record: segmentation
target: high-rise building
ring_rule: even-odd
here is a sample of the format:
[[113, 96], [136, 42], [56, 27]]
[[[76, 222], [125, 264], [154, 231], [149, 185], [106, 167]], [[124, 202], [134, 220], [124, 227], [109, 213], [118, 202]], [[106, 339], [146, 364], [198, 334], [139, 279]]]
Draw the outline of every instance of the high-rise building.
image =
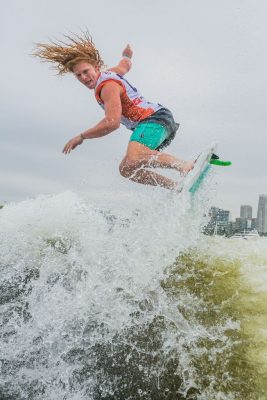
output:
[[244, 218], [236, 218], [235, 223], [235, 232], [244, 232], [248, 230], [248, 221], [251, 221]]
[[227, 226], [229, 222], [229, 218], [230, 212], [216, 207], [211, 207], [209, 211], [210, 220], [205, 230], [209, 234], [214, 234], [214, 233], [222, 235], [226, 233]]
[[259, 201], [258, 205], [257, 220], [258, 232], [261, 234], [266, 234], [267, 232], [267, 195], [262, 194], [260, 195], [259, 196]]
[[252, 207], [249, 205], [241, 205], [240, 208], [240, 218], [245, 219], [252, 219]]

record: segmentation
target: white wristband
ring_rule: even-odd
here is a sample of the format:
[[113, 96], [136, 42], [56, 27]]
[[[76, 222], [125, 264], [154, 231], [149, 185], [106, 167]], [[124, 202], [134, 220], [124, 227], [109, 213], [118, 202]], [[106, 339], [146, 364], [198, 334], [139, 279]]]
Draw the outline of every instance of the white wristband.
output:
[[131, 57], [127, 55], [123, 54], [122, 53], [123, 58], [131, 59]]

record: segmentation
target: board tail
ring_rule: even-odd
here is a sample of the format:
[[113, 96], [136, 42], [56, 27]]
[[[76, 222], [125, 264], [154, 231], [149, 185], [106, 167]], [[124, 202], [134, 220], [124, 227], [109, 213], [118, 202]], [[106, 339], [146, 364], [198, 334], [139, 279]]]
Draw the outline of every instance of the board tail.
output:
[[198, 189], [204, 180], [209, 171], [211, 167], [208, 163], [204, 169], [197, 179], [190, 188], [189, 191], [190, 193], [194, 194]]
[[222, 166], [227, 166], [231, 165], [231, 162], [222, 160], [215, 154], [217, 146], [216, 144], [212, 144], [212, 145], [201, 153], [199, 155], [195, 161], [194, 167], [188, 174], [185, 179], [183, 183], [183, 187], [181, 192], [187, 191], [191, 193], [193, 196], [196, 192], [202, 184], [209, 172], [213, 165]]

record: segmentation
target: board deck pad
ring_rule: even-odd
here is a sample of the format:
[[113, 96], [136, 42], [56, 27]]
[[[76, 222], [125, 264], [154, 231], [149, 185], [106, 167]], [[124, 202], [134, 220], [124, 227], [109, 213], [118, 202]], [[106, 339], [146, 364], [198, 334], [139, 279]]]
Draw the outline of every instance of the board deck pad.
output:
[[216, 151], [216, 144], [213, 144], [205, 150], [201, 152], [196, 161], [194, 167], [188, 174], [184, 180], [182, 189], [181, 193], [186, 192], [193, 194], [197, 191], [207, 175], [211, 167], [210, 162], [212, 156]]

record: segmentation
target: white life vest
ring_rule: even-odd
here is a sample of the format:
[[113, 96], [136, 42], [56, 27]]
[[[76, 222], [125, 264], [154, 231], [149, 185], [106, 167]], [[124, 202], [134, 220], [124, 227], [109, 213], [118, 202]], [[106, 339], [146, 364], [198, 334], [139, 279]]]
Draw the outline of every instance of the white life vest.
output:
[[152, 103], [147, 101], [136, 88], [131, 85], [124, 77], [118, 74], [111, 71], [103, 71], [100, 75], [97, 81], [95, 89], [95, 95], [96, 99], [100, 106], [104, 109], [104, 104], [100, 96], [102, 88], [107, 82], [114, 81], [122, 87], [123, 91], [121, 95], [122, 113], [121, 119], [121, 123], [129, 129], [133, 129], [137, 126], [139, 122], [146, 118], [150, 116], [163, 107], [163, 106], [157, 103]]

